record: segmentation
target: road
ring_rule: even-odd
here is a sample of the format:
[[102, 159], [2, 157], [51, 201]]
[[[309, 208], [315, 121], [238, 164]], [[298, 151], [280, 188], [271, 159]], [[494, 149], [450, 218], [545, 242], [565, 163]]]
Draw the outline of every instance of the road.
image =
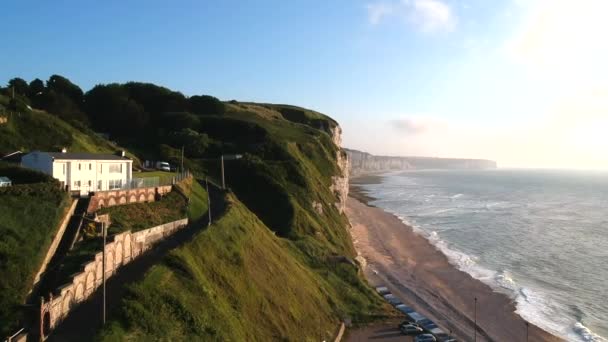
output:
[[396, 322], [390, 323], [385, 322], [353, 330], [348, 333], [345, 340], [349, 342], [378, 341], [376, 342], [412, 342], [414, 341], [413, 337], [403, 335], [397, 327], [399, 322], [397, 320]]

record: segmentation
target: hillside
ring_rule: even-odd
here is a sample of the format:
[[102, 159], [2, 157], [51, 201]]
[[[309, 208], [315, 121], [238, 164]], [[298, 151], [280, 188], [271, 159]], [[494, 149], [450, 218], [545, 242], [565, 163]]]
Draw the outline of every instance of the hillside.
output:
[[293, 340], [310, 341], [330, 340], [336, 332], [340, 318], [361, 311], [371, 313], [378, 311], [379, 305], [368, 300], [373, 295], [353, 285], [358, 282], [351, 265], [334, 265], [334, 271], [352, 275], [351, 284], [345, 283], [343, 289], [332, 286], [331, 273], [327, 277], [312, 270], [299, 258], [293, 243], [275, 236], [244, 206], [232, 196], [228, 196], [229, 206], [225, 215], [207, 230], [197, 235], [193, 241], [171, 252], [162, 264], [154, 266], [143, 280], [132, 286], [120, 312], [102, 335], [102, 340], [190, 340], [245, 341]]
[[493, 169], [497, 167], [497, 163], [495, 161], [479, 159], [440, 158], [426, 157], [408, 157], [386, 156], [377, 156], [364, 152], [349, 149], [345, 149], [349, 156], [350, 162], [350, 175], [355, 176], [369, 173], [395, 171], [413, 169], [417, 170], [426, 169]]
[[28, 292], [31, 288], [35, 274], [38, 270], [61, 220], [70, 203], [68, 195], [59, 190], [59, 184], [46, 175], [0, 163], [0, 174], [11, 178], [15, 184], [11, 187], [0, 188], [0, 234], [2, 238], [0, 242], [0, 306], [0, 333], [5, 337], [17, 329], [18, 323], [22, 318], [20, 306], [25, 300]]
[[[53, 75], [56, 81], [47, 83], [48, 97], [57, 96], [57, 83], [62, 83], [69, 106], [56, 107], [58, 115], [34, 111], [26, 118], [51, 132], [48, 139], [28, 142], [24, 123], [15, 120], [6, 127], [4, 140], [11, 144], [11, 148], [48, 149], [66, 145], [72, 150], [115, 149], [114, 145], [95, 135], [93, 131], [104, 132], [143, 159], [164, 160], [179, 166], [184, 149], [183, 164], [199, 179], [208, 178], [216, 184], [221, 184], [220, 157], [225, 156], [225, 177], [230, 205], [224, 217], [196, 235], [192, 242], [180, 247], [138, 282], [131, 286], [131, 295], [125, 300], [123, 309], [110, 315], [113, 324], [101, 335], [110, 339], [114, 336], [144, 337], [154, 339], [185, 337], [238, 340], [254, 332], [259, 339], [278, 338], [295, 339], [303, 335], [309, 339], [330, 338], [341, 319], [349, 318], [355, 323], [368, 321], [391, 311], [367, 285], [355, 261], [356, 254], [348, 232], [349, 224], [343, 212], [348, 190], [348, 165], [344, 151], [339, 147], [341, 130], [334, 120], [318, 112], [288, 105], [222, 102], [208, 95], [186, 97], [181, 93], [151, 84], [131, 82], [124, 84], [98, 85], [86, 93], [66, 79]], [[136, 227], [142, 224], [136, 212], [118, 210], [124, 218], [122, 226]], [[29, 99], [38, 108], [52, 110], [35, 96]], [[268, 318], [263, 325], [257, 317]], [[155, 316], [162, 317], [165, 322], [159, 323]], [[68, 134], [80, 139], [67, 140]], [[237, 153], [241, 159], [229, 158]]]
[[[106, 340], [136, 339], [253, 340], [310, 340], [331, 339], [341, 319], [350, 318], [355, 322], [369, 321], [388, 312], [381, 300], [367, 287], [356, 266], [344, 261], [356, 257], [347, 229], [348, 223], [342, 211], [340, 180], [344, 180], [345, 164], [341, 150], [333, 142], [339, 140], [339, 128], [333, 120], [318, 113], [299, 108], [280, 105], [229, 103], [225, 116], [201, 117], [201, 130], [210, 140], [230, 147], [226, 153], [244, 153], [243, 159], [226, 161], [226, 183], [235, 194], [228, 197], [229, 209], [221, 219], [195, 237], [194, 241], [176, 250], [141, 281], [133, 285], [122, 309], [102, 336]], [[202, 173], [219, 180], [219, 161], [212, 158], [188, 158], [187, 163]], [[154, 317], [160, 317], [161, 323], [150, 324]], [[284, 108], [288, 108], [291, 114], [283, 115]]]

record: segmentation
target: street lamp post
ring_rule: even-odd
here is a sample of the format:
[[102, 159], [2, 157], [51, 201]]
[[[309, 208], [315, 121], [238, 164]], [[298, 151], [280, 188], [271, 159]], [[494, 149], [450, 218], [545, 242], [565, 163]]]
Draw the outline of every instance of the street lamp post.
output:
[[208, 226], [210, 226], [212, 221], [211, 210], [211, 202], [210, 198], [209, 187], [207, 178], [205, 178], [206, 187], [208, 199]]
[[103, 274], [102, 279], [102, 289], [103, 287], [102, 294], [102, 325], [105, 326], [106, 320], [106, 245], [107, 233], [105, 225], [105, 222], [102, 221], [101, 224], [103, 240], [102, 259], [102, 270]]
[[242, 158], [242, 155], [238, 154], [234, 154], [230, 155], [221, 155], [221, 173], [222, 185], [222, 189], [224, 189], [226, 188], [225, 183], [224, 164], [224, 160], [234, 160]]
[[102, 308], [102, 325], [105, 326], [106, 320], [106, 248], [107, 232], [105, 222], [101, 221], [101, 222], [83, 216], [82, 219], [90, 221], [96, 223], [101, 223], [102, 237], [103, 241], [102, 252]]
[[474, 341], [476, 341], [477, 329], [476, 311], [477, 301], [477, 297], [475, 297], [474, 300]]

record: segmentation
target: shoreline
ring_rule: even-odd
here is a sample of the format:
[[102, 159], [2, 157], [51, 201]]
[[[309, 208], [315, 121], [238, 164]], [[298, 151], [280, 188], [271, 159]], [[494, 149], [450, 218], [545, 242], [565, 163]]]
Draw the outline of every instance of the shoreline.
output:
[[[447, 257], [427, 240], [394, 215], [367, 203], [374, 199], [363, 192], [360, 185], [380, 182], [381, 177], [377, 175], [356, 177], [351, 184], [346, 213], [351, 223], [351, 236], [358, 254], [366, 260], [365, 275], [369, 283], [374, 286], [385, 285], [404, 302], [434, 321], [446, 332], [452, 331], [453, 335], [464, 341], [473, 340], [474, 336], [475, 317], [477, 321], [477, 339], [484, 341], [526, 341], [526, 324], [529, 341], [564, 341], [559, 338], [526, 321], [517, 314], [514, 301], [507, 295], [495, 291], [488, 285], [460, 270], [450, 263]], [[475, 309], [475, 296], [478, 300]]]

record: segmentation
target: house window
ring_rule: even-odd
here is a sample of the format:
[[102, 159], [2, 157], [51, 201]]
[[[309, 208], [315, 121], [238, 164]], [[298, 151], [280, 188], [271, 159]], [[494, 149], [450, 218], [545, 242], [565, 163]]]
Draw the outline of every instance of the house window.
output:
[[109, 167], [109, 172], [112, 173], [122, 173], [122, 164], [110, 164]]
[[102, 190], [102, 181], [100, 180], [98, 180], [97, 189], [98, 190], [100, 190], [98, 191]]
[[81, 165], [79, 162], [78, 166], [78, 170], [81, 170]]
[[120, 179], [116, 180], [109, 180], [109, 190], [113, 190], [122, 188], [122, 180]]
[[92, 170], [92, 165], [93, 164], [89, 163], [89, 170]]
[[62, 174], [65, 175], [66, 173], [66, 164], [62, 164]]
[[99, 168], [97, 169], [99, 169], [99, 173], [101, 174], [103, 169], [102, 166], [102, 164], [99, 164]]
[[91, 187], [92, 183], [92, 182], [90, 179], [88, 182], [88, 186]]
[[75, 187], [80, 187], [81, 183], [80, 181], [75, 181], [74, 184]]

